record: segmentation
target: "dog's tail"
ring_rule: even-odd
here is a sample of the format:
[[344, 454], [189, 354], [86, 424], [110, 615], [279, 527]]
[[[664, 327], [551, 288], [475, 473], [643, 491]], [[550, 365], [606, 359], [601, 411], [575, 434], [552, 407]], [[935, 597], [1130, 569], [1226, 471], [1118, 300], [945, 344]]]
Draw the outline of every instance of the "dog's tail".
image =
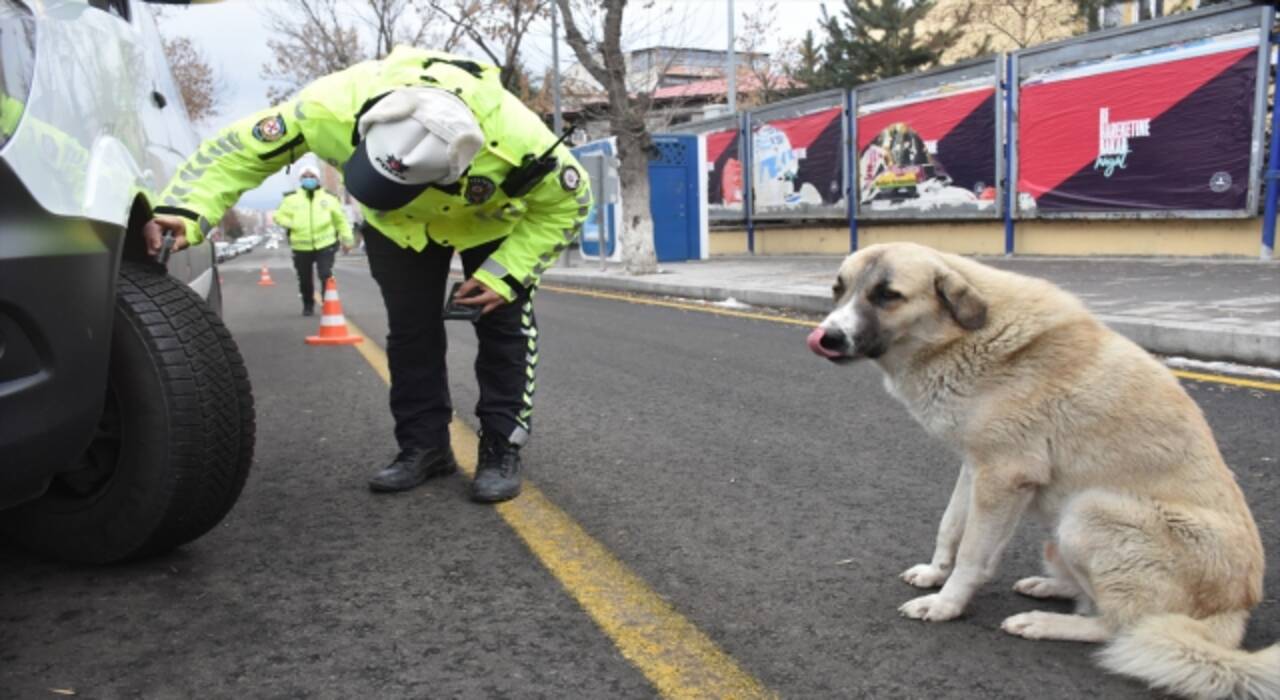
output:
[[1247, 612], [1232, 612], [1198, 620], [1184, 615], [1166, 614], [1146, 617], [1122, 632], [1097, 655], [1101, 665], [1109, 671], [1142, 679], [1152, 686], [1184, 697], [1199, 699], [1218, 698], [1261, 700], [1280, 700], [1280, 643], [1253, 653], [1236, 648], [1247, 616]]

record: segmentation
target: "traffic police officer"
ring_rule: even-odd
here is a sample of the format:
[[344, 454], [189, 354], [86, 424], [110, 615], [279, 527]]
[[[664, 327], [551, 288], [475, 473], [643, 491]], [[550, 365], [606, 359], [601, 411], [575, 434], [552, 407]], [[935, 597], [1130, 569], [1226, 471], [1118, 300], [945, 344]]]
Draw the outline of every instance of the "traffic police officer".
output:
[[479, 346], [475, 369], [481, 395], [476, 410], [482, 428], [473, 500], [492, 503], [514, 497], [520, 491], [520, 448], [529, 437], [539, 339], [532, 304], [539, 276], [576, 237], [592, 201], [579, 164], [536, 115], [500, 85], [498, 68], [453, 55], [401, 46], [384, 59], [365, 62], [313, 82], [294, 99], [235, 124], [208, 141], [185, 163], [163, 194], [163, 203], [145, 229], [149, 250], [158, 252], [164, 231], [174, 234], [176, 247], [197, 242], [241, 194], [308, 151], [343, 169], [347, 191], [362, 204], [369, 262], [387, 308], [390, 333], [386, 345], [392, 379], [390, 401], [400, 453], [369, 482], [374, 491], [401, 491], [456, 470], [447, 432], [452, 413], [445, 365], [444, 290], [454, 249], [460, 251], [466, 279], [454, 299], [482, 313], [474, 324]]
[[274, 222], [287, 231], [302, 300], [304, 317], [314, 314], [315, 295], [313, 281], [313, 268], [323, 290], [331, 273], [340, 238], [344, 251], [354, 246], [354, 238], [342, 204], [338, 199], [321, 188], [319, 176], [315, 169], [308, 167], [300, 172], [300, 189], [286, 195], [273, 215]]

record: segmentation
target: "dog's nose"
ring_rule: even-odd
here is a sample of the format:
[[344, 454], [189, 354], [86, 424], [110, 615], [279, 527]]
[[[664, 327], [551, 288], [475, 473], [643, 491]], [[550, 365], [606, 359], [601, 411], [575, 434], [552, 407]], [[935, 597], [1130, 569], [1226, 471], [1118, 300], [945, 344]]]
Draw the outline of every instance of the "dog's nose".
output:
[[807, 340], [809, 348], [818, 355], [829, 358], [840, 357], [846, 345], [844, 333], [838, 329], [818, 327], [810, 333]]

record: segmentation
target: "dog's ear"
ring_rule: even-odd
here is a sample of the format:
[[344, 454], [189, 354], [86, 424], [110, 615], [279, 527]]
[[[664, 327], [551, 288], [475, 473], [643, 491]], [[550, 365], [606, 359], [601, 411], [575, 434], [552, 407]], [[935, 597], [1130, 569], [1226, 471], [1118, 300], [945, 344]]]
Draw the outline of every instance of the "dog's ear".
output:
[[957, 273], [944, 267], [935, 278], [935, 290], [942, 305], [962, 328], [972, 331], [983, 327], [987, 319], [987, 303], [969, 283]]

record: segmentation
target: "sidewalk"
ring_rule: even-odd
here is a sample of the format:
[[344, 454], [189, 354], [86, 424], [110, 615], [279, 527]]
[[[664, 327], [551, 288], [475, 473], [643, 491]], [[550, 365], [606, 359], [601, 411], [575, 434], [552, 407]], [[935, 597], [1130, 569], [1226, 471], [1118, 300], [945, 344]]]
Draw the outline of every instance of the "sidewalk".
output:
[[[1107, 324], [1154, 353], [1280, 367], [1280, 262], [1225, 261], [1202, 259], [993, 258], [978, 258], [994, 267], [1048, 279], [1079, 296]], [[663, 263], [660, 275], [629, 276], [614, 262], [602, 273], [597, 262], [574, 257], [572, 268], [559, 265], [543, 274], [544, 283], [646, 293], [715, 301], [731, 298], [746, 304], [824, 313], [830, 309], [830, 289], [842, 256], [790, 256], [728, 257], [685, 263]]]

